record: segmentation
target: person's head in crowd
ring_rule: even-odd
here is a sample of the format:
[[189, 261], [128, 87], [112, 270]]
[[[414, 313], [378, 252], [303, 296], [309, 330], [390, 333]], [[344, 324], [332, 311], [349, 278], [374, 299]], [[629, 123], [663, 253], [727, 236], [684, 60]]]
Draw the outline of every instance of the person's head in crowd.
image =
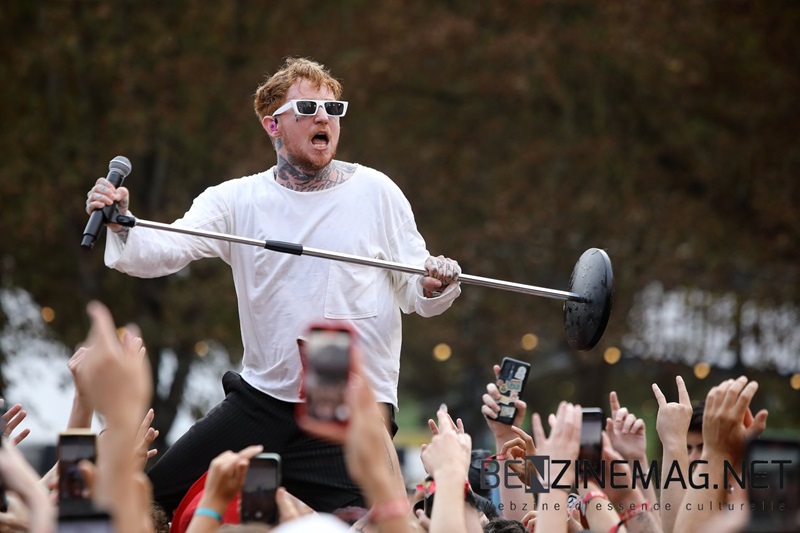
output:
[[486, 488], [482, 490], [480, 481], [482, 465], [483, 461], [488, 458], [493, 454], [491, 450], [485, 449], [473, 449], [471, 453], [471, 460], [468, 475], [469, 484], [474, 493], [484, 498], [491, 498], [491, 489]]
[[705, 402], [700, 402], [694, 406], [690, 423], [687, 435], [687, 450], [689, 462], [700, 460], [703, 449], [703, 432], [702, 434], [704, 408]]
[[523, 525], [520, 521], [507, 519], [499, 517], [497, 517], [484, 524], [483, 529], [484, 533], [528, 533]]

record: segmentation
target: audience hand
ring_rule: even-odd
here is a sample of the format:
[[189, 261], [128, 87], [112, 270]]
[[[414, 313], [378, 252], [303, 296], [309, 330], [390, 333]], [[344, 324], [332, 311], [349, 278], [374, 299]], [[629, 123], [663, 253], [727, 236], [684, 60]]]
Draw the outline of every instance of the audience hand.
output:
[[612, 391], [609, 395], [609, 400], [611, 411], [611, 417], [607, 418], [606, 431], [612, 446], [625, 460], [630, 461], [638, 460], [644, 462], [646, 458], [646, 429], [644, 420], [630, 413], [627, 408], [621, 406], [616, 392]]
[[[2, 416], [2, 421], [4, 429], [3, 434], [5, 437], [9, 438], [12, 445], [16, 446], [26, 438], [30, 433], [30, 428], [25, 428], [18, 434], [15, 437], [11, 438], [12, 433], [27, 416], [27, 412], [23, 410], [23, 406], [20, 404], [15, 404], [6, 412]], [[4, 400], [0, 397], [0, 407], [4, 405]]]
[[652, 383], [652, 389], [659, 406], [656, 424], [657, 433], [664, 446], [674, 445], [676, 450], [686, 450], [686, 437], [691, 422], [692, 412], [692, 404], [685, 383], [681, 376], [676, 376], [676, 382], [679, 402], [668, 402], [657, 384]]

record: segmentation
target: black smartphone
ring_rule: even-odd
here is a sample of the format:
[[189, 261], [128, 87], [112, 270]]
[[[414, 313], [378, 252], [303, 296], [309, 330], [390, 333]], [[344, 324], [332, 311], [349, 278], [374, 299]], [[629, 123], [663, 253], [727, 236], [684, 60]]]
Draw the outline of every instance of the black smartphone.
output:
[[59, 435], [57, 455], [58, 455], [58, 505], [60, 518], [75, 518], [95, 516], [97, 512], [92, 503], [86, 482], [79, 468], [79, 463], [84, 459], [96, 464], [96, 434], [88, 429], [76, 429], [64, 432]]
[[250, 460], [241, 496], [240, 515], [241, 523], [257, 522], [273, 525], [278, 523], [278, 510], [276, 500], [276, 492], [281, 482], [281, 460], [280, 455], [272, 453], [261, 453]]
[[525, 387], [530, 369], [530, 364], [526, 362], [506, 357], [502, 361], [496, 384], [501, 396], [499, 401], [500, 409], [496, 421], [509, 425], [513, 424], [514, 418], [516, 414], [515, 400], [520, 398]]
[[[596, 407], [587, 407], [582, 409], [582, 424], [579, 457], [579, 473], [582, 477], [586, 475], [590, 475], [598, 480], [602, 474], [602, 433], [605, 422], [605, 416], [602, 408]], [[591, 468], [594, 472], [587, 472], [587, 468]]]
[[304, 337], [304, 342], [300, 344], [304, 376], [301, 394], [306, 402], [298, 404], [298, 416], [311, 418], [317, 423], [345, 426], [349, 419], [349, 410], [346, 403], [346, 393], [351, 365], [353, 337], [352, 330], [344, 326], [312, 326]]
[[745, 471], [750, 508], [750, 520], [746, 531], [754, 533], [782, 531], [800, 531], [800, 441], [796, 440], [769, 438], [760, 438], [749, 442], [746, 450]]
[[426, 491], [423, 501], [423, 507], [425, 515], [429, 518], [431, 518], [435, 495], [435, 491], [428, 492]]

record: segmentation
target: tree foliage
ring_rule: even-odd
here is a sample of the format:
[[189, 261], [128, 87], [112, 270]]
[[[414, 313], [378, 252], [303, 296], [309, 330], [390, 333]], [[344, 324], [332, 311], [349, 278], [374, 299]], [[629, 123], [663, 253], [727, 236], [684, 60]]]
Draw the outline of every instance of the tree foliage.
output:
[[[198, 340], [211, 339], [227, 347], [235, 365], [241, 350], [233, 289], [225, 265], [211, 260], [191, 265], [189, 274], [143, 281], [106, 270], [102, 263], [102, 240], [91, 254], [79, 249], [85, 193], [115, 155], [127, 155], [135, 166], [128, 182], [136, 215], [165, 222], [180, 216], [205, 187], [274, 165], [274, 152], [252, 113], [252, 95], [259, 82], [289, 55], [310, 56], [326, 64], [343, 82], [351, 111], [345, 119], [339, 157], [378, 168], [394, 179], [408, 195], [431, 251], [456, 258], [468, 273], [566, 290], [573, 264], [586, 247], [604, 247], [613, 260], [618, 292], [610, 327], [599, 347], [588, 354], [569, 353], [563, 338], [560, 303], [469, 286], [451, 311], [435, 320], [406, 319], [402, 390], [424, 397], [452, 389], [453, 403], [475, 404], [462, 393], [480, 387], [491, 377], [487, 365], [519, 350], [519, 338], [530, 331], [539, 335], [539, 348], [524, 356], [544, 365], [553, 353], [568, 360], [567, 374], [580, 379], [572, 397], [595, 403], [613, 380], [599, 355], [632, 331], [628, 316], [637, 294], [655, 279], [667, 289], [694, 287], [770, 307], [797, 305], [800, 183], [798, 34], [800, 6], [795, 2], [681, 0], [657, 3], [632, 1], [386, 2], [223, 2], [215, 6], [182, 0], [167, 3], [43, 1], [0, 4], [0, 70], [4, 78], [1, 134], [3, 285], [23, 287], [58, 312], [52, 328], [70, 345], [80, 341], [87, 328], [83, 307], [91, 297], [106, 301], [120, 321], [137, 321], [143, 328], [157, 372], [160, 348], [172, 348], [181, 362], [171, 397], [153, 399], [161, 427], [168, 427]], [[454, 357], [432, 368], [430, 349], [440, 341], [451, 345]]]

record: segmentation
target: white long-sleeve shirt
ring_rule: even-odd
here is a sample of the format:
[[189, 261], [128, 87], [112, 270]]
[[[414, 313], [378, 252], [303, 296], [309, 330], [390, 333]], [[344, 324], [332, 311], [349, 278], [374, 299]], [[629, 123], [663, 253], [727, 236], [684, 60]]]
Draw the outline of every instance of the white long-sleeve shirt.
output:
[[[176, 273], [197, 258], [219, 257], [232, 267], [244, 349], [242, 376], [249, 384], [282, 401], [298, 402], [301, 370], [297, 339], [312, 322], [344, 320], [357, 334], [365, 370], [378, 400], [396, 405], [402, 331], [400, 311], [428, 317], [443, 313], [460, 293], [459, 284], [453, 283], [437, 298], [424, 298], [418, 280], [419, 276], [314, 257], [285, 254], [257, 247], [139, 227], [132, 228], [125, 243], [110, 231], [105, 253], [106, 266], [144, 279]], [[172, 225], [257, 239], [293, 242], [309, 247], [422, 266], [429, 254], [416, 226], [410, 204], [397, 186], [386, 175], [361, 165], [349, 180], [328, 190], [298, 193], [276, 183], [272, 170], [214, 185], [197, 197], [189, 211]]]

